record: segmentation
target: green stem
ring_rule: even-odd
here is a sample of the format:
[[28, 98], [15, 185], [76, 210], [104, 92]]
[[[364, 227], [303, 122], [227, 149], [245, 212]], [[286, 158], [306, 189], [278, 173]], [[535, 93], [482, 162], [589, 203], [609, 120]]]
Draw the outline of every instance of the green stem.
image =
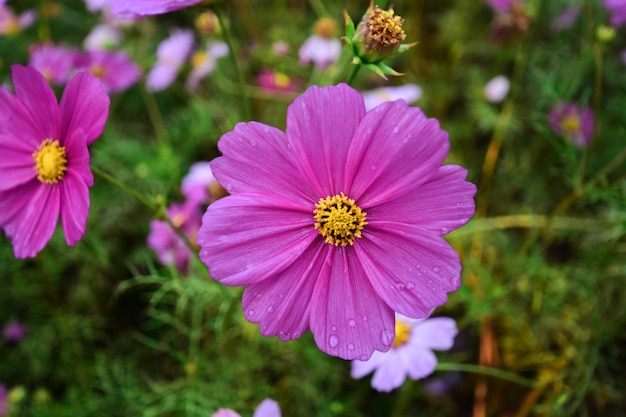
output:
[[328, 12], [321, 0], [309, 0], [309, 3], [315, 12], [320, 18], [328, 15]]
[[232, 40], [230, 34], [229, 25], [227, 25], [220, 7], [216, 7], [214, 10], [218, 18], [222, 31], [223, 40], [228, 45], [229, 51], [229, 58], [235, 70], [242, 98], [242, 102], [244, 111], [244, 116], [246, 120], [251, 120], [252, 116], [249, 96], [246, 87], [243, 75], [235, 54]]
[[361, 64], [355, 64], [353, 67], [351, 72], [348, 78], [347, 83], [348, 85], [352, 85], [352, 83], [361, 67]]
[[99, 168], [93, 165], [91, 165], [92, 172], [133, 197], [152, 211], [156, 211], [157, 207], [146, 199], [136, 191], [123, 183], [111, 175], [107, 173]]
[[534, 381], [511, 373], [500, 369], [470, 364], [454, 363], [438, 363], [435, 370], [442, 371], [456, 371], [480, 374], [505, 380], [529, 387], [536, 387], [537, 383]]

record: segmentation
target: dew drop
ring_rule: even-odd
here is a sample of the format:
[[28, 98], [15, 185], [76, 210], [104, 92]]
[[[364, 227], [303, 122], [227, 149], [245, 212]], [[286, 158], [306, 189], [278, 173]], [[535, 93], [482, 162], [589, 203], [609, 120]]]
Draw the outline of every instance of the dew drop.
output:
[[230, 184], [226, 184], [226, 187], [227, 191], [230, 191], [228, 192], [232, 191], [232, 187], [233, 188], [232, 184], [228, 183]]
[[407, 287], [410, 291], [411, 290], [415, 288], [415, 286], [413, 282], [409, 282], [408, 284], [407, 282]]
[[393, 133], [398, 133], [400, 129], [399, 128], [398, 126], [397, 126], [393, 128]]
[[368, 321], [368, 317], [367, 316], [363, 316], [362, 320], [364, 321]]
[[409, 142], [409, 137], [404, 137], [403, 139], [403, 143], [405, 143], [405, 144]]
[[393, 335], [387, 330], [383, 330], [381, 333], [381, 343], [386, 346], [388, 346], [391, 344], [393, 337]]
[[354, 328], [356, 325], [356, 324], [355, 320], [350, 319], [348, 323], [350, 327]]
[[272, 313], [274, 311], [273, 306], [268, 306], [267, 311], [268, 313]]
[[269, 132], [269, 128], [268, 126], [264, 126], [263, 130], [266, 134], [267, 133]]
[[300, 333], [301, 332], [297, 331], [293, 333], [293, 338], [296, 339], [300, 337]]
[[372, 133], [372, 129], [371, 128], [367, 128], [367, 133], [370, 134]]
[[332, 326], [331, 329], [332, 332], [336, 332], [337, 331], [337, 327], [336, 326]]
[[254, 139], [251, 139], [250, 142], [249, 142], [251, 146], [256, 146], [257, 143], [256, 142]]
[[352, 350], [350, 351], [354, 350], [355, 347], [354, 344], [350, 343], [347, 346], [348, 350]]
[[368, 355], [364, 354], [362, 355], [361, 355], [360, 359], [361, 361], [365, 361], [369, 359]]
[[448, 233], [449, 232], [447, 228], [441, 228], [440, 231], [441, 234], [444, 235]]
[[253, 309], [249, 309], [251, 310], [248, 310], [248, 314], [249, 316], [253, 316], [255, 315], [255, 311]]
[[395, 284], [395, 286], [398, 290], [403, 291], [405, 290], [405, 284], [404, 284], [400, 282], [399, 282]]
[[255, 295], [257, 299], [261, 298], [261, 293], [256, 293]]
[[434, 267], [433, 270], [435, 273], [439, 273], [440, 272], [440, 268], [438, 267]]
[[331, 335], [329, 338], [329, 343], [330, 347], [334, 348], [338, 346], [339, 342], [339, 340], [337, 336], [335, 335]]

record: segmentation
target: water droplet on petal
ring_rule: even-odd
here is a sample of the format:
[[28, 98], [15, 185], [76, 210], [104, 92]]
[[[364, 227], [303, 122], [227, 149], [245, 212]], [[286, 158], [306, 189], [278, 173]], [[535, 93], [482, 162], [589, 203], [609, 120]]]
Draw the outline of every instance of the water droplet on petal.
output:
[[267, 311], [268, 313], [272, 313], [274, 311], [273, 306], [268, 306]]
[[387, 330], [383, 330], [381, 333], [381, 343], [386, 346], [389, 346], [392, 342], [393, 338], [393, 334], [389, 331]]
[[264, 126], [263, 130], [266, 134], [267, 133], [269, 132], [269, 128], [268, 126]]
[[364, 321], [368, 321], [368, 317], [367, 316], [363, 316], [362, 320]]
[[361, 355], [360, 359], [361, 361], [365, 361], [369, 359], [368, 355], [364, 354], [362, 355]]
[[350, 343], [347, 346], [348, 350], [354, 350], [355, 346], [354, 348], [354, 344]]
[[399, 127], [397, 126], [393, 128], [393, 133], [398, 133], [399, 131]]
[[329, 343], [330, 347], [334, 348], [338, 346], [339, 342], [339, 340], [337, 336], [335, 335], [331, 335], [329, 338]]
[[350, 319], [348, 323], [350, 327], [354, 328], [356, 325], [356, 324], [355, 320]]
[[448, 233], [448, 229], [446, 228], [441, 228], [440, 231], [441, 234], [444, 235]]
[[372, 133], [372, 129], [371, 128], [367, 128], [367, 133], [370, 134]]
[[440, 272], [440, 268], [438, 267], [434, 267], [433, 270], [435, 273], [439, 273]]
[[405, 143], [405, 144], [409, 142], [409, 137], [404, 137], [403, 139], [403, 143]]
[[395, 286], [398, 290], [403, 291], [405, 290], [405, 284], [401, 282], [399, 282], [395, 284]]
[[256, 141], [253, 139], [251, 139], [249, 143], [250, 143], [251, 146], [256, 146]]
[[337, 327], [336, 326], [332, 326], [331, 329], [332, 332], [336, 332], [337, 331]]
[[248, 314], [249, 316], [253, 316], [255, 315], [255, 311], [253, 309], [249, 309], [251, 310], [248, 310]]
[[415, 288], [415, 286], [413, 282], [409, 282], [408, 284], [407, 282], [407, 288], [411, 290]]

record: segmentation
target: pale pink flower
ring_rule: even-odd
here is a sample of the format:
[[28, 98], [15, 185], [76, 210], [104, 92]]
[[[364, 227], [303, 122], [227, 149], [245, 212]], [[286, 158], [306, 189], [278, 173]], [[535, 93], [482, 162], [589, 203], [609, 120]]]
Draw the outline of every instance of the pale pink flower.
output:
[[510, 88], [510, 82], [509, 78], [503, 75], [500, 75], [493, 78], [487, 82], [484, 88], [484, 94], [487, 101], [493, 103], [498, 103], [502, 101], [508, 93]]
[[150, 91], [160, 91], [166, 89], [175, 79], [181, 67], [187, 59], [192, 49], [194, 37], [192, 30], [182, 30], [178, 29], [173, 31], [169, 37], [160, 43], [157, 49], [157, 61], [146, 77], [146, 82], [147, 86]]
[[86, 50], [107, 50], [120, 45], [122, 38], [122, 34], [119, 28], [108, 24], [99, 24], [92, 28], [90, 32], [83, 41], [83, 45]]
[[557, 134], [566, 137], [578, 148], [586, 148], [591, 142], [593, 138], [594, 126], [594, 118], [593, 111], [588, 107], [580, 107], [575, 103], [571, 102], [559, 101], [548, 111], [548, 117], [552, 130]]
[[340, 40], [336, 38], [328, 38], [313, 34], [307, 39], [299, 49], [299, 61], [301, 65], [306, 65], [312, 62], [317, 69], [324, 69], [336, 62], [340, 58], [342, 46]]
[[133, 62], [127, 53], [122, 51], [111, 51], [95, 49], [84, 52], [77, 61], [77, 66], [78, 70], [87, 70], [102, 81], [103, 85], [108, 93], [116, 93], [124, 90], [137, 83], [141, 76], [141, 70], [137, 64]]
[[181, 192], [188, 202], [197, 206], [208, 203], [212, 196], [210, 194], [209, 187], [216, 182], [215, 178], [212, 173], [210, 162], [203, 161], [201, 162], [197, 162], [192, 165], [187, 175], [183, 178], [181, 186]]
[[194, 91], [198, 88], [200, 81], [213, 72], [216, 67], [218, 59], [228, 55], [229, 50], [227, 45], [222, 42], [209, 42], [204, 50], [197, 51], [192, 57], [192, 70], [186, 82], [186, 88], [190, 91]]
[[[268, 398], [261, 402], [254, 412], [253, 417], [281, 417], [281, 413], [280, 408], [277, 402], [273, 400]], [[231, 409], [224, 409], [222, 408], [215, 412], [211, 417], [241, 417], [239, 413]]]
[[109, 5], [113, 13], [117, 16], [123, 18], [139, 18], [166, 13], [198, 4], [204, 0], [108, 0]]
[[34, 23], [36, 15], [34, 10], [28, 10], [19, 15], [15, 14], [12, 9], [7, 6], [0, 4], [0, 36], [15, 33], [30, 26]]
[[407, 104], [411, 104], [418, 100], [422, 95], [422, 89], [416, 84], [406, 84], [399, 86], [391, 86], [378, 88], [373, 90], [365, 91], [362, 93], [366, 109], [368, 111], [385, 102], [394, 101], [400, 99], [404, 100]]
[[58, 85], [65, 85], [71, 76], [75, 72], [76, 62], [81, 53], [76, 49], [62, 46], [47, 44], [43, 44], [32, 47], [29, 60], [29, 64], [38, 70], [48, 81]]

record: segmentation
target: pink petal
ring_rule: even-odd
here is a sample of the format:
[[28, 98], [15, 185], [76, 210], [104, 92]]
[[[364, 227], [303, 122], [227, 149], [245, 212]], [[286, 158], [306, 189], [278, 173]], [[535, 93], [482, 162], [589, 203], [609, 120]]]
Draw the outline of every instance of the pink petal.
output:
[[221, 408], [223, 409], [219, 409], [210, 417], [242, 417], [238, 413], [231, 409], [225, 409]]
[[280, 408], [277, 402], [271, 399], [267, 398], [261, 402], [254, 412], [253, 417], [281, 417], [281, 413]]
[[434, 308], [447, 302], [447, 293], [456, 290], [460, 285], [460, 276], [461, 266], [458, 254], [447, 242], [440, 237], [416, 227], [397, 223], [372, 221], [363, 232], [363, 238], [358, 240], [354, 246], [358, 259], [376, 292], [394, 311], [412, 318], [422, 318], [428, 316]]
[[293, 159], [306, 180], [313, 188], [318, 198], [347, 192], [344, 176], [344, 168], [354, 133], [365, 113], [363, 99], [360, 93], [344, 84], [322, 88], [315, 86], [310, 87], [289, 106], [287, 113], [287, 138], [293, 150]]
[[11, 149], [32, 154], [45, 138], [41, 136], [37, 127], [31, 115], [28, 110], [19, 99], [11, 94], [5, 89], [0, 86], [0, 145], [4, 149]]
[[60, 104], [62, 119], [62, 139], [74, 134], [74, 130], [81, 128], [84, 130], [86, 136], [87, 144], [91, 143], [95, 140], [102, 134], [107, 120], [110, 100], [104, 89], [100, 80], [88, 72], [83, 72], [78, 74], [69, 82], [64, 91]]
[[23, 151], [17, 151], [10, 148], [4, 148], [0, 154], [0, 171], [2, 174], [0, 177], [0, 192], [12, 189], [36, 178], [37, 174], [34, 168], [35, 162], [31, 153], [27, 153]]
[[374, 218], [385, 219], [385, 221], [411, 224], [438, 234], [443, 235], [465, 224], [473, 216], [475, 209], [474, 196], [476, 192], [476, 185], [465, 181], [467, 172], [464, 168], [454, 165], [447, 165], [439, 168], [436, 174], [416, 190], [388, 203], [367, 210], [368, 220]]
[[332, 247], [333, 251], [330, 266], [330, 272], [320, 274], [315, 286], [310, 315], [310, 326], [318, 347], [328, 354], [350, 360], [355, 358], [367, 360], [375, 350], [385, 351], [389, 349], [394, 337], [394, 313], [376, 293], [351, 247]]
[[12, 70], [13, 82], [16, 95], [28, 110], [31, 116], [40, 138], [60, 139], [59, 112], [56, 97], [52, 89], [42, 74], [33, 67], [26, 67], [19, 65], [11, 65]]
[[23, 206], [24, 210], [17, 215], [13, 222], [5, 227], [5, 232], [11, 237], [15, 256], [18, 258], [34, 257], [48, 243], [52, 236], [56, 227], [59, 215], [60, 197], [59, 187], [45, 184], [38, 184], [30, 198], [30, 203]]
[[67, 173], [79, 177], [87, 186], [92, 186], [94, 182], [94, 178], [90, 168], [90, 155], [87, 147], [86, 134], [82, 128], [77, 128], [69, 135], [65, 137], [65, 145], [68, 162], [67, 167]]
[[453, 346], [455, 338], [458, 332], [455, 320], [447, 317], [435, 317], [423, 321], [414, 327], [411, 332], [411, 336], [409, 343], [414, 346], [436, 350], [448, 350]]
[[408, 346], [402, 351], [407, 357], [404, 364], [404, 368], [408, 371], [409, 376], [413, 379], [420, 379], [432, 374], [435, 370], [437, 363], [437, 359], [434, 353], [430, 350], [422, 347], [420, 348], [416, 348], [412, 346]]
[[354, 136], [349, 158], [346, 162], [346, 183], [350, 185], [349, 196], [362, 204], [361, 208], [369, 208], [398, 198], [414, 190], [434, 176], [448, 153], [449, 145], [447, 133], [441, 129], [437, 120], [427, 119], [418, 107], [409, 107], [403, 100], [384, 103], [367, 113]]
[[200, 259], [208, 266], [211, 276], [224, 284], [234, 286], [258, 283], [282, 271], [296, 260], [319, 234], [313, 227], [312, 209], [298, 204], [294, 201], [275, 196], [267, 196], [263, 194], [236, 194], [219, 200], [209, 206], [202, 220], [202, 226], [197, 236], [197, 243], [201, 246]]
[[81, 178], [76, 177], [73, 173], [67, 172], [62, 182], [59, 183], [61, 191], [61, 206], [60, 210], [62, 223], [66, 241], [69, 246], [72, 246], [81, 239], [85, 232], [90, 203], [88, 187]]
[[312, 211], [319, 198], [311, 189], [306, 187], [306, 182], [299, 174], [292, 160], [294, 152], [289, 149], [285, 134], [278, 129], [255, 122], [237, 124], [232, 132], [224, 134], [217, 145], [224, 156], [212, 162], [211, 167], [215, 176], [223, 187], [230, 193], [249, 192], [259, 192], [285, 196], [305, 202], [313, 202]]
[[297, 339], [309, 328], [309, 316], [310, 302], [315, 284], [319, 276], [326, 267], [332, 248], [328, 245], [323, 245], [312, 244], [296, 260], [284, 270], [271, 278], [257, 284], [249, 285], [244, 292], [242, 302], [245, 317], [248, 321], [260, 324], [260, 331], [265, 336], [278, 336], [284, 340]]
[[374, 373], [371, 382], [373, 388], [381, 392], [389, 392], [394, 389], [400, 387], [404, 382], [406, 378], [407, 372], [406, 366], [403, 362], [401, 354], [398, 349], [385, 353], [385, 360]]
[[[26, 206], [31, 204], [31, 196], [36, 193], [37, 189], [41, 184], [38, 180], [34, 180], [8, 191], [0, 191], [0, 228], [4, 228], [8, 225], [14, 225], [8, 228], [13, 231], [17, 217], [26, 210]], [[8, 237], [12, 237], [14, 233], [10, 233], [6, 230]]]
[[383, 352], [375, 351], [369, 359], [365, 361], [355, 360], [351, 361], [351, 377], [357, 379], [361, 378], [366, 375], [372, 372], [384, 363], [387, 356], [390, 352]]

